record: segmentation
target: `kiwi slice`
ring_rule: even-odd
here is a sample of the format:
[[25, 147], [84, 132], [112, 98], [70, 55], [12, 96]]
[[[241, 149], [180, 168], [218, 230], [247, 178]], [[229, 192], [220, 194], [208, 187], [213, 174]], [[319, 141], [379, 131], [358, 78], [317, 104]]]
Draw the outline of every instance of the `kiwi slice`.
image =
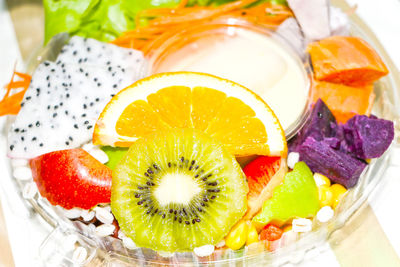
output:
[[246, 196], [248, 189], [244, 174], [233, 156], [224, 149], [222, 145], [198, 130], [192, 129], [173, 129], [166, 132], [158, 132], [142, 138], [133, 144], [114, 170], [112, 180], [111, 207], [122, 231], [139, 246], [148, 248], [158, 251], [172, 252], [179, 251], [191, 251], [196, 247], [219, 242], [245, 213], [247, 206]]

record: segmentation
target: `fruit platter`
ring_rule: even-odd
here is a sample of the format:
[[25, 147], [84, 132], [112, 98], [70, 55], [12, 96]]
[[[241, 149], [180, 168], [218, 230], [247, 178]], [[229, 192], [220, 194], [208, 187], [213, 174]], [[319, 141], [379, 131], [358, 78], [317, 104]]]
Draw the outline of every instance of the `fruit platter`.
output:
[[7, 116], [7, 146], [4, 152], [10, 160], [13, 177], [22, 197], [53, 231], [38, 250], [42, 261], [49, 266], [221, 266], [242, 265], [247, 266], [278, 265], [301, 261], [308, 251], [318, 251], [327, 240], [346, 223], [378, 185], [388, 166], [391, 152], [398, 142], [400, 88], [396, 70], [374, 36], [356, 16], [354, 10], [336, 7], [327, 1], [276, 0], [272, 1], [241, 0], [233, 1], [165, 1], [161, 3], [126, 1], [120, 3], [85, 1], [60, 5], [59, 1], [45, 0], [45, 38], [43, 48], [27, 62], [25, 71], [15, 70], [0, 102], [0, 116]]

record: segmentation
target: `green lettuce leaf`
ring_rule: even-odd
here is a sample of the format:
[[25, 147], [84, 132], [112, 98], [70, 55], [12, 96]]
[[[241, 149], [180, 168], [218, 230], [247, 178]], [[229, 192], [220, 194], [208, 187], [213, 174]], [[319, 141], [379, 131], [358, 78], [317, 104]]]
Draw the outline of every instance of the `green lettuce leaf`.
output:
[[55, 35], [59, 33], [66, 32], [74, 35], [78, 35], [97, 39], [101, 41], [110, 41], [121, 35], [124, 31], [135, 28], [135, 17], [138, 11], [152, 8], [165, 7], [173, 7], [177, 5], [180, 0], [43, 0], [45, 15], [45, 44]]

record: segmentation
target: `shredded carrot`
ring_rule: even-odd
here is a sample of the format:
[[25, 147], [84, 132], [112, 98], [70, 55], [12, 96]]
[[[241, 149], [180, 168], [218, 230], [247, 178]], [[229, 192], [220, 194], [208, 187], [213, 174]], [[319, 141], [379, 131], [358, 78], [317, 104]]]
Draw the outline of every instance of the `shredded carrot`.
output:
[[[241, 0], [222, 5], [218, 7], [201, 7], [197, 6], [184, 8], [170, 9], [170, 11], [165, 14], [157, 14], [161, 17], [157, 17], [149, 21], [149, 26], [156, 26], [170, 24], [168, 25], [182, 23], [190, 21], [206, 19], [212, 17], [232, 11], [243, 7], [253, 3], [258, 0]], [[157, 9], [149, 9], [146, 15], [150, 17], [154, 17], [157, 13]]]
[[[3, 98], [0, 102], [0, 116], [7, 115], [15, 115], [19, 112], [24, 95], [29, 86], [31, 80], [31, 76], [27, 74], [18, 72], [14, 70], [13, 74], [9, 83], [5, 87], [7, 91], [6, 92]], [[12, 89], [13, 90], [17, 91], [17, 89], [23, 89], [11, 94]], [[22, 80], [15, 80], [15, 76], [17, 76]]]
[[[287, 6], [268, 3], [264, 3], [251, 6], [259, 0], [240, 0], [221, 5], [216, 7], [212, 6], [198, 6], [186, 7], [188, 0], [182, 0], [176, 8], [164, 8], [144, 10], [138, 13], [136, 19], [137, 28], [126, 32], [121, 36], [113, 41], [112, 43], [119, 46], [141, 50], [147, 54], [164, 42], [172, 33], [176, 33], [194, 25], [200, 22], [204, 22], [226, 18], [236, 18], [241, 19], [264, 26], [271, 29], [275, 28], [287, 18], [293, 16], [292, 12]], [[146, 25], [140, 25], [144, 18], [148, 21]]]

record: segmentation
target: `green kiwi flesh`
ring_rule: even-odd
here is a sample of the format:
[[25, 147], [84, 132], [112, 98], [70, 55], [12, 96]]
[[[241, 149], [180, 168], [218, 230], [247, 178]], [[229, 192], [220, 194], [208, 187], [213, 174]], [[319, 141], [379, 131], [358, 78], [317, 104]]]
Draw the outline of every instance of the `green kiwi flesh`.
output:
[[225, 150], [221, 144], [196, 129], [173, 129], [166, 132], [160, 132], [149, 135], [140, 139], [134, 143], [113, 171], [111, 201], [112, 211], [116, 218], [123, 233], [132, 239], [138, 246], [152, 249], [157, 251], [174, 252], [192, 251], [196, 247], [210, 244], [214, 245], [224, 238], [235, 223], [245, 214], [247, 206], [246, 196], [248, 191], [246, 179], [239, 165], [231, 154]]
[[104, 146], [100, 148], [107, 154], [109, 160], [104, 164], [108, 167], [113, 170], [119, 162], [127, 152], [128, 150], [128, 148], [122, 147], [118, 147]]

